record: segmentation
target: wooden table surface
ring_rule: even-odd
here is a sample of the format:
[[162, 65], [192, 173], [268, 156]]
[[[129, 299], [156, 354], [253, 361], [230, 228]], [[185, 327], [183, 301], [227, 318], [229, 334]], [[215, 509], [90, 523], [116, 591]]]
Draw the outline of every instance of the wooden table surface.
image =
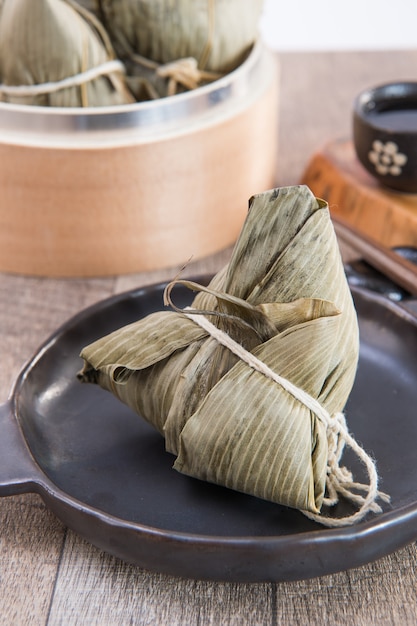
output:
[[[96, 625], [225, 625], [251, 624], [330, 625], [398, 624], [404, 626], [417, 623], [417, 546], [412, 544], [389, 556], [361, 568], [311, 580], [288, 583], [235, 584], [192, 581], [148, 572], [101, 552], [62, 525], [35, 494], [3, 498], [0, 502], [0, 625], [45, 625], [52, 626], [77, 624]], [[389, 52], [286, 53], [279, 55], [280, 104], [278, 112], [280, 127], [276, 185], [297, 184], [309, 159], [322, 144], [336, 137], [349, 137], [352, 100], [361, 89], [385, 81], [416, 78], [417, 54], [416, 50]], [[21, 367], [48, 335], [71, 315], [90, 304], [117, 292], [171, 277], [177, 268], [162, 271], [111, 278], [57, 280], [0, 274], [0, 399], [4, 402]], [[215, 272], [223, 265], [231, 251], [224, 251], [211, 258], [191, 264], [187, 273]]]

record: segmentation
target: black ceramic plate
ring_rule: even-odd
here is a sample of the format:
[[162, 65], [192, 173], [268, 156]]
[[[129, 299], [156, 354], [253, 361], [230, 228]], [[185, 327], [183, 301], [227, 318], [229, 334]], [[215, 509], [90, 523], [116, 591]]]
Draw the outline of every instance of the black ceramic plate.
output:
[[[78, 356], [81, 348], [98, 337], [162, 307], [163, 284], [119, 295], [85, 310], [59, 329], [21, 373], [10, 400], [0, 411], [0, 496], [27, 491], [36, 491], [63, 522], [97, 546], [121, 558], [152, 570], [193, 578], [235, 581], [279, 581], [312, 577], [358, 566], [380, 557], [417, 538], [417, 415], [417, 326], [415, 318], [385, 298], [353, 287], [360, 322], [361, 350], [358, 374], [346, 411], [350, 430], [367, 451], [376, 458], [383, 488], [393, 499], [381, 515], [374, 515], [353, 527], [328, 530], [295, 511], [183, 476], [172, 469], [173, 457], [164, 450], [164, 440], [147, 424], [109, 394], [92, 385], [80, 384], [75, 376], [82, 364]], [[177, 288], [176, 301], [180, 307], [188, 304], [191, 296], [185, 289]], [[362, 479], [361, 470], [348, 455], [346, 461]], [[332, 514], [343, 515], [349, 509], [341, 503]]]

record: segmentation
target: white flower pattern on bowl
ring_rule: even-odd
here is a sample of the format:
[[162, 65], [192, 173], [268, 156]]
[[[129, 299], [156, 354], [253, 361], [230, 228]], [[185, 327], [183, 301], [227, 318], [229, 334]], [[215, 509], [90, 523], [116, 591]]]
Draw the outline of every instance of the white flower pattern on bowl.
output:
[[369, 161], [373, 164], [377, 173], [381, 175], [386, 175], [399, 176], [402, 172], [402, 168], [406, 163], [408, 159], [406, 155], [400, 152], [398, 146], [395, 142], [391, 141], [384, 143], [379, 140], [375, 140], [372, 144], [372, 149], [368, 154]]

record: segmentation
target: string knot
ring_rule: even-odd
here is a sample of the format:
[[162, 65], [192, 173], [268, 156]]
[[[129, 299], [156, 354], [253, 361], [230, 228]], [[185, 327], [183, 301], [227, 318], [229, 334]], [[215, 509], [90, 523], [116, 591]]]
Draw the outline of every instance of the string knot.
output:
[[160, 77], [169, 79], [167, 91], [169, 95], [176, 95], [178, 84], [190, 90], [196, 89], [203, 81], [212, 81], [220, 78], [222, 74], [206, 71], [199, 69], [197, 60], [192, 57], [179, 59], [156, 67], [156, 74]]

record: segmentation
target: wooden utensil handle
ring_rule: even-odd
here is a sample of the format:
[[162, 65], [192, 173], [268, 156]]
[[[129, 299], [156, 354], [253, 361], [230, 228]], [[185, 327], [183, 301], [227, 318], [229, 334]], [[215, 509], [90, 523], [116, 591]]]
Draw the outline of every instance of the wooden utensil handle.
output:
[[376, 269], [413, 295], [417, 297], [417, 266], [390, 249], [376, 241], [367, 235], [362, 233], [339, 217], [332, 216], [332, 220], [337, 236], [341, 238], [344, 242], [359, 252], [364, 260], [366, 261]]

